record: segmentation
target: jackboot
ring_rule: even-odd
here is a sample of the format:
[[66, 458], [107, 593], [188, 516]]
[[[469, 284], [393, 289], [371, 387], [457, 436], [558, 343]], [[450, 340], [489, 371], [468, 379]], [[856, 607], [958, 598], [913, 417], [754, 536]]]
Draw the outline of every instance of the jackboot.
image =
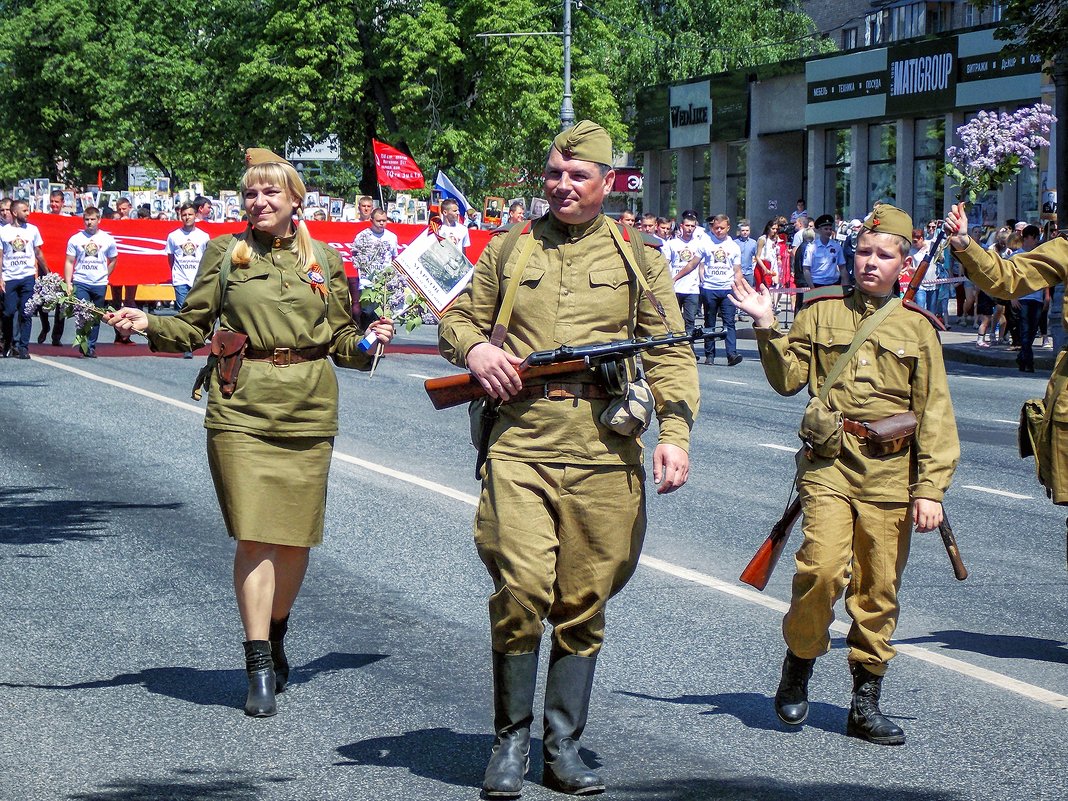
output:
[[816, 659], [804, 659], [795, 655], [788, 649], [783, 663], [781, 679], [775, 695], [775, 710], [780, 720], [789, 725], [800, 725], [806, 720], [809, 711], [808, 696], [808, 685]]
[[847, 723], [847, 735], [881, 745], [899, 745], [905, 743], [905, 735], [902, 729], [886, 717], [880, 710], [879, 705], [883, 677], [871, 673], [862, 664], [854, 663], [850, 665], [854, 677], [852, 702]]
[[289, 616], [287, 615], [283, 620], [270, 620], [269, 639], [275, 678], [275, 693], [282, 693], [286, 688], [290, 671], [290, 667], [284, 649], [284, 640], [288, 627]]
[[600, 776], [583, 761], [579, 753], [579, 741], [587, 721], [588, 711], [597, 657], [583, 657], [554, 651], [550, 657], [545, 693], [543, 749], [544, 767], [543, 784], [550, 789], [572, 795], [587, 795], [604, 792], [606, 786]]
[[269, 641], [256, 640], [243, 642], [248, 680], [248, 692], [244, 708], [245, 714], [254, 717], [269, 717], [275, 715], [277, 710], [275, 696], [275, 678]]
[[484, 775], [483, 790], [488, 798], [515, 798], [521, 794], [524, 778], [529, 766], [530, 729], [533, 719], [533, 704], [537, 677], [538, 653], [504, 654], [493, 652], [494, 714], [495, 743]]

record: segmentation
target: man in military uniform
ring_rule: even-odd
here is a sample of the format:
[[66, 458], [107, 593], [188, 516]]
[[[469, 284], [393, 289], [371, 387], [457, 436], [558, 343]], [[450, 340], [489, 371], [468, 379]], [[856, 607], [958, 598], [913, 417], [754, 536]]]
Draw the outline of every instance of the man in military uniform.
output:
[[[905, 733], [878, 709], [882, 680], [895, 651], [890, 642], [899, 615], [898, 592], [909, 551], [912, 527], [923, 533], [937, 528], [942, 520], [941, 502], [959, 458], [959, 445], [940, 345], [936, 332], [923, 316], [906, 309], [891, 294], [909, 258], [912, 219], [901, 210], [883, 203], [865, 221], [854, 258], [855, 288], [830, 287], [806, 294], [806, 302], [788, 335], [779, 329], [766, 286], [756, 293], [742, 278], [735, 282], [734, 295], [740, 308], [752, 315], [763, 368], [774, 390], [791, 396], [807, 386], [812, 396], [802, 426], [807, 445], [798, 456], [797, 486], [802, 504], [804, 540], [797, 554], [790, 608], [782, 624], [788, 650], [774, 704], [778, 715], [786, 724], [801, 725], [808, 713], [808, 683], [815, 660], [829, 650], [833, 606], [844, 591], [852, 623], [847, 639], [854, 686], [846, 733], [879, 744], [902, 744]], [[864, 426], [911, 410], [916, 416], [915, 436], [897, 441], [898, 450], [881, 453]], [[816, 421], [829, 419], [826, 441], [815, 435]], [[828, 387], [824, 386], [834, 365], [849, 355]], [[875, 326], [854, 351], [858, 330]], [[867, 324], [878, 313], [886, 316]]]
[[[1007, 259], [999, 256], [995, 250], [985, 250], [968, 235], [968, 221], [963, 204], [957, 204], [946, 218], [945, 225], [951, 234], [950, 245], [970, 280], [986, 293], [999, 298], [1017, 298], [1039, 289], [1055, 286], [1068, 280], [1068, 239], [1055, 236], [1028, 252], [1018, 253]], [[1044, 397], [1045, 415], [1036, 445], [1039, 479], [1056, 505], [1068, 505], [1068, 393], [1064, 392], [1068, 379], [1068, 362], [1062, 353], [1058, 358]]]
[[[565, 793], [585, 794], [603, 791], [604, 782], [579, 757], [579, 740], [586, 722], [596, 660], [604, 635], [606, 601], [623, 587], [635, 569], [646, 527], [642, 446], [638, 437], [618, 434], [598, 419], [611, 399], [592, 371], [537, 386], [526, 385], [515, 367], [532, 351], [664, 333], [665, 323], [631, 271], [636, 249], [649, 286], [665, 308], [667, 324], [676, 332], [683, 325], [676, 305], [667, 264], [653, 244], [636, 248], [601, 210], [613, 182], [611, 140], [602, 127], [585, 120], [554, 138], [543, 177], [550, 213], [530, 224], [500, 258], [509, 233], [493, 238], [479, 260], [470, 286], [441, 319], [440, 351], [452, 363], [467, 367], [491, 397], [505, 401], [491, 435], [475, 529], [476, 547], [495, 584], [489, 603], [493, 656], [495, 745], [485, 775], [484, 790], [492, 797], [518, 796], [527, 767], [539, 649], [546, 618], [553, 625], [544, 714], [545, 785]], [[642, 357], [659, 421], [659, 441], [652, 459], [659, 493], [672, 492], [687, 481], [689, 432], [698, 409], [697, 368], [689, 347], [653, 349]], [[518, 281], [512, 313], [503, 319], [497, 312], [511, 282]]]

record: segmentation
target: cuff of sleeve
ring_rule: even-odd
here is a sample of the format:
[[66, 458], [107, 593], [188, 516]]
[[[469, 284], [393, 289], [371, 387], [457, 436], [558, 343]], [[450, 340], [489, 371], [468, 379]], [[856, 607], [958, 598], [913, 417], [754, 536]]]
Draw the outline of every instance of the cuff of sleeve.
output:
[[944, 497], [944, 491], [928, 484], [917, 484], [910, 487], [910, 493], [913, 499], [925, 499], [941, 503]]
[[678, 419], [666, 419], [659, 422], [659, 431], [658, 444], [670, 444], [679, 447], [688, 452], [689, 448], [690, 431], [685, 421]]

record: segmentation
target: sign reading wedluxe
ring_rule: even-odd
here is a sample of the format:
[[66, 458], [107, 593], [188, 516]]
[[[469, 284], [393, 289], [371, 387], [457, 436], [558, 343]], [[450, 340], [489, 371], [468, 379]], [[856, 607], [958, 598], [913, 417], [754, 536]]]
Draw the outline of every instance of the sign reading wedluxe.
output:
[[890, 47], [888, 53], [888, 83], [886, 99], [886, 111], [887, 115], [944, 110], [953, 106], [956, 92], [957, 52], [957, 38], [949, 38]]
[[712, 105], [709, 80], [671, 87], [669, 102], [669, 148], [676, 148], [708, 145], [710, 141], [710, 129], [712, 118]]

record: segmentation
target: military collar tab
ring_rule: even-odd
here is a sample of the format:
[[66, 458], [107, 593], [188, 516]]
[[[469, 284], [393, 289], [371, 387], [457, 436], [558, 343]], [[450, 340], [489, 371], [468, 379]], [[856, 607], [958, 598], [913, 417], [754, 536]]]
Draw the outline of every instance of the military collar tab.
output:
[[577, 239], [582, 237], [591, 231], [603, 224], [606, 218], [603, 214], [599, 214], [592, 219], [586, 222], [574, 225], [567, 224], [555, 216], [550, 214], [555, 227], [571, 239]]
[[253, 229], [252, 233], [254, 241], [259, 245], [265, 249], [289, 249], [295, 240], [295, 233], [284, 237], [277, 237], [265, 232]]

